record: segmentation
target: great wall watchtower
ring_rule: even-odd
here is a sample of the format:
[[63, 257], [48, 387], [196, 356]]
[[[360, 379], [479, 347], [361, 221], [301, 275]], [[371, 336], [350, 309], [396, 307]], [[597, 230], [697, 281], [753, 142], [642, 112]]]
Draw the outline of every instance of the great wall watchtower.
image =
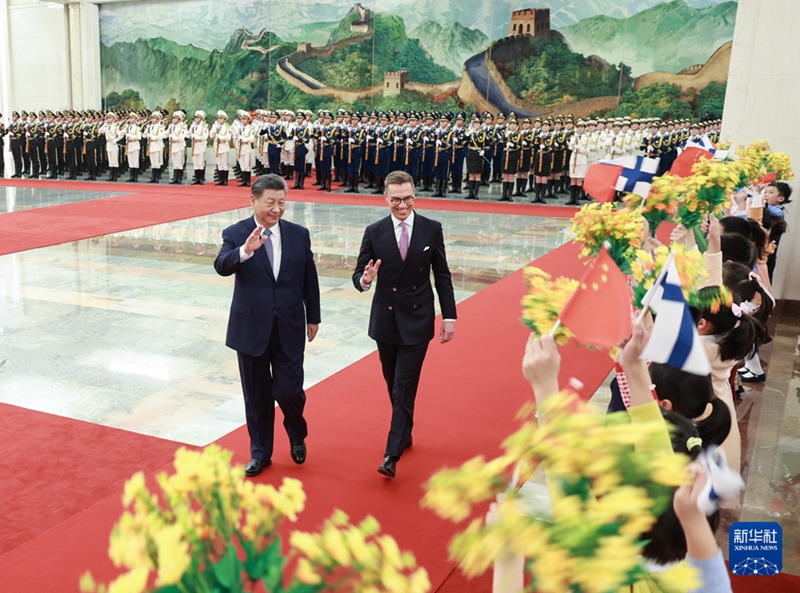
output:
[[524, 35], [528, 35], [535, 36], [539, 34], [550, 30], [550, 8], [542, 8], [540, 9], [525, 9], [512, 12], [509, 36]]
[[383, 96], [395, 96], [400, 94], [405, 87], [405, 85], [409, 83], [410, 79], [408, 71], [389, 71], [384, 74]]

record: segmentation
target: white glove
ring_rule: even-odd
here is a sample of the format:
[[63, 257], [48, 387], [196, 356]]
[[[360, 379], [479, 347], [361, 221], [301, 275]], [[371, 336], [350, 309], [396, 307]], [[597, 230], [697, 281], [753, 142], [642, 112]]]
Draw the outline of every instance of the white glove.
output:
[[296, 136], [294, 136], [293, 139], [293, 141], [298, 141], [298, 137]]
[[371, 135], [367, 135], [366, 138], [367, 141], [369, 141], [373, 138], [372, 137]]
[[524, 146], [528, 146], [528, 145], [527, 141], [523, 141], [522, 144]]
[[319, 139], [321, 142], [325, 142], [326, 140], [326, 136], [322, 135]]
[[429, 142], [430, 140], [428, 136], [425, 136], [424, 139], [425, 142]]
[[545, 146], [544, 144], [540, 144], [540, 150], [542, 150], [546, 147]]
[[382, 144], [384, 143], [383, 139], [379, 138], [377, 138], [377, 144]]
[[351, 138], [349, 138], [348, 141], [348, 143], [352, 144], [355, 143], [355, 139]]
[[468, 137], [471, 137], [472, 136], [472, 132], [473, 131], [469, 130], [464, 134]]
[[512, 142], [507, 142], [506, 145], [507, 148], [512, 148], [514, 147], [514, 143]]
[[479, 155], [482, 156], [486, 155], [484, 150], [480, 150], [482, 151], [479, 151]]
[[406, 139], [406, 144], [409, 146], [413, 145], [413, 140], [409, 138]]

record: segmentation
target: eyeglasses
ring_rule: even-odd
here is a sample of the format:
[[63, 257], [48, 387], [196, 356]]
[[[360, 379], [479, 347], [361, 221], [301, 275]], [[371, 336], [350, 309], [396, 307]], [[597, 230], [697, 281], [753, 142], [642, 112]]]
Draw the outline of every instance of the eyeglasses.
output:
[[409, 205], [413, 203], [415, 198], [414, 196], [410, 196], [403, 198], [393, 198], [389, 199], [390, 204], [394, 206], [398, 206], [401, 202]]

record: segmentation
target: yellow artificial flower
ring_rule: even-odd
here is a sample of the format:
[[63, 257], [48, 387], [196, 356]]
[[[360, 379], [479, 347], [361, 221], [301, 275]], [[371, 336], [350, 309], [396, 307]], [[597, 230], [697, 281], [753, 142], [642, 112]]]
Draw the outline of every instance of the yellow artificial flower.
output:
[[300, 558], [297, 564], [296, 575], [300, 582], [309, 585], [316, 585], [322, 582], [322, 578], [316, 571], [310, 561], [306, 558]]
[[154, 536], [158, 557], [158, 577], [157, 584], [161, 586], [178, 583], [191, 564], [188, 542], [184, 538], [184, 532], [181, 526], [176, 524], [164, 528]]
[[136, 568], [118, 577], [108, 585], [108, 593], [143, 593], [146, 586], [149, 572], [147, 568], [142, 567]]

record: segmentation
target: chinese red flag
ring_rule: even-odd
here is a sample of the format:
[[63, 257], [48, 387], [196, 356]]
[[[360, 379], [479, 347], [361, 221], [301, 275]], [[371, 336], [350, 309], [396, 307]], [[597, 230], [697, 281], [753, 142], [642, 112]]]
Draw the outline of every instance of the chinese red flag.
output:
[[626, 276], [622, 272], [603, 247], [581, 279], [578, 288], [561, 313], [560, 322], [573, 333], [580, 344], [609, 350], [631, 335], [632, 331], [631, 310], [631, 295]]
[[603, 203], [609, 202], [613, 200], [615, 195], [617, 182], [623, 170], [622, 166], [599, 163], [593, 163], [588, 168], [583, 186], [585, 192], [598, 202]]
[[683, 150], [680, 155], [676, 158], [671, 167], [669, 172], [671, 176], [683, 178], [693, 175], [692, 169], [693, 165], [703, 159], [710, 159], [714, 156], [710, 151], [697, 147], [692, 146]]
[[760, 185], [767, 184], [774, 182], [776, 179], [776, 174], [775, 172], [772, 172], [768, 173], [757, 182], [756, 185]]

